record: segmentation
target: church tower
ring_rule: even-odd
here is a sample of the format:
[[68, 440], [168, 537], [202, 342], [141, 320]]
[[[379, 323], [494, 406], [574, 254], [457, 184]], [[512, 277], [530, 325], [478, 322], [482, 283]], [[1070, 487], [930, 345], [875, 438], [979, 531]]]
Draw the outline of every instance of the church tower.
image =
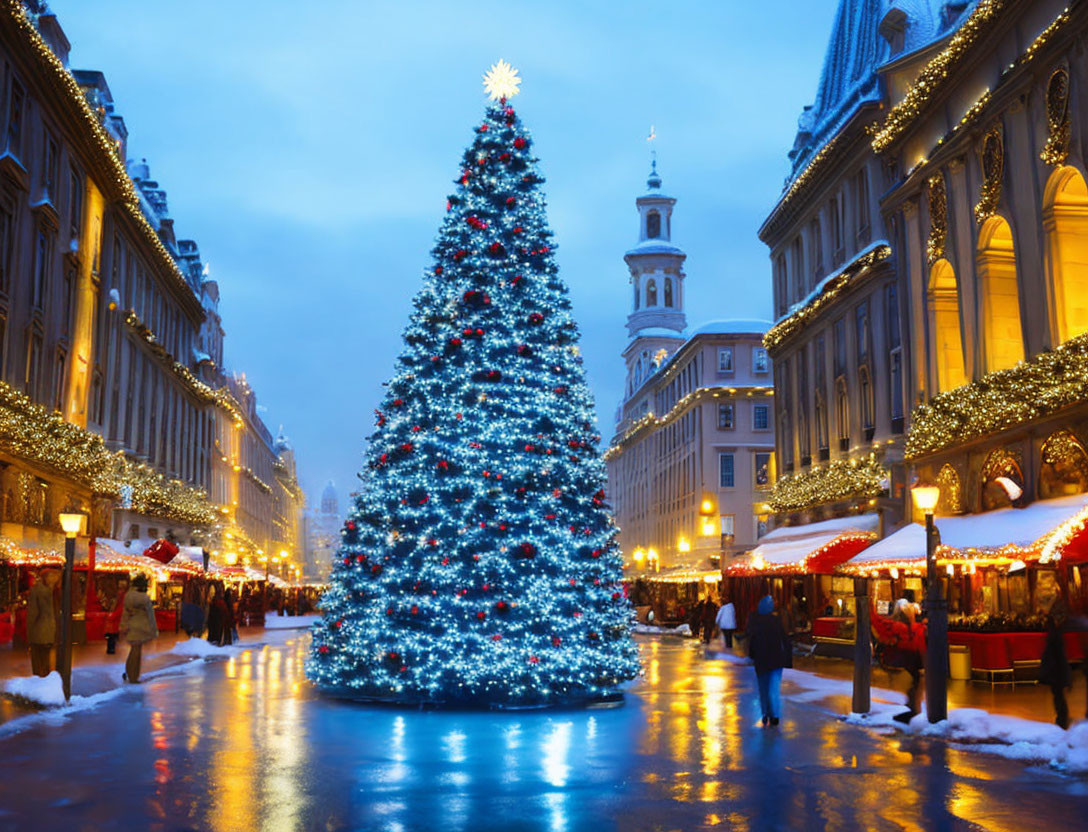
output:
[[647, 192], [635, 200], [639, 216], [639, 242], [623, 256], [629, 270], [631, 290], [631, 311], [627, 319], [627, 327], [631, 340], [623, 353], [627, 369], [625, 400], [635, 392], [660, 363], [682, 345], [687, 324], [684, 308], [684, 262], [687, 254], [671, 242], [671, 218], [676, 199], [661, 192], [661, 178], [657, 172], [655, 158], [647, 184]]

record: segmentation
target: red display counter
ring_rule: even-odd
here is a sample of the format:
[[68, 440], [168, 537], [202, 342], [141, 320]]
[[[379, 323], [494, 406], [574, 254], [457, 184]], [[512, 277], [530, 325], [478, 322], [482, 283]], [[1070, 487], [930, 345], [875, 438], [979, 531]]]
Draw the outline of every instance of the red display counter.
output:
[[175, 610], [164, 610], [156, 609], [155, 614], [157, 627], [160, 633], [175, 632], [177, 625], [177, 615]]
[[[1045, 644], [1046, 633], [1035, 632], [982, 633], [953, 631], [949, 633], [949, 644], [968, 646], [971, 656], [971, 668], [986, 671], [1005, 671], [1014, 669], [1014, 662], [1028, 662], [1037, 661], [1041, 658]], [[1084, 659], [1084, 652], [1080, 633], [1063, 633], [1067, 655], [1069, 661], [1080, 661]]]

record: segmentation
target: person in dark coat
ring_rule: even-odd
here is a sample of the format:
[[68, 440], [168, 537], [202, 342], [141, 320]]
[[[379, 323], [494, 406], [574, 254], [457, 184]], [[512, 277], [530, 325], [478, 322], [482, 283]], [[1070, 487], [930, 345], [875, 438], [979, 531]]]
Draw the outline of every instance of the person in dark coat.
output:
[[704, 644], [709, 645], [713, 635], [716, 625], [716, 619], [718, 611], [718, 605], [713, 599], [707, 598], [702, 609], [701, 619], [703, 640]]
[[211, 599], [209, 605], [207, 623], [207, 639], [209, 643], [217, 646], [222, 644], [224, 628], [226, 621], [226, 606], [222, 595], [222, 591], [217, 585], [213, 585]]
[[1058, 609], [1051, 612], [1047, 618], [1047, 637], [1041, 658], [1038, 681], [1050, 687], [1056, 715], [1056, 724], [1066, 730], [1070, 725], [1069, 710], [1065, 692], [1072, 684], [1072, 675], [1065, 648], [1063, 633], [1065, 621], [1064, 611]]
[[692, 631], [692, 635], [696, 640], [701, 636], [702, 612], [705, 601], [700, 599], [688, 613], [687, 622]]
[[782, 668], [792, 666], [792, 645], [779, 617], [774, 614], [774, 602], [772, 596], [766, 595], [758, 604], [757, 612], [749, 617], [746, 630], [749, 657], [754, 665], [759, 693], [763, 725], [778, 726], [780, 718], [780, 692]]

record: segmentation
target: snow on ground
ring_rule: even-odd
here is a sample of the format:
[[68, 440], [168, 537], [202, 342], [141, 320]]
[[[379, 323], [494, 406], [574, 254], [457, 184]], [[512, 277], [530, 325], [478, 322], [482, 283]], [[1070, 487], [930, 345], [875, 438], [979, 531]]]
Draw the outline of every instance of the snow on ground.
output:
[[7, 681], [4, 686], [4, 690], [7, 694], [25, 699], [43, 706], [56, 706], [64, 704], [63, 686], [61, 676], [56, 670], [45, 677], [32, 676], [14, 678]]
[[319, 616], [315, 615], [293, 616], [281, 616], [268, 614], [265, 618], [265, 629], [300, 629], [309, 627], [318, 620]]
[[186, 640], [178, 642], [169, 652], [174, 655], [193, 658], [202, 658], [229, 655], [237, 646], [220, 647], [212, 644], [202, 637], [192, 637]]
[[[905, 710], [903, 692], [871, 688], [872, 708], [869, 714], [851, 713], [843, 717], [845, 722], [882, 732], [947, 739], [956, 749], [989, 753], [1026, 762], [1043, 763], [1073, 773], [1088, 773], [1088, 722], [1081, 722], [1066, 731], [1054, 724], [988, 712], [977, 708], [951, 709], [946, 720], [934, 725], [929, 723], [924, 710], [906, 726], [893, 718]], [[783, 698], [798, 702], [817, 702], [832, 696], [852, 697], [852, 680], [827, 678], [805, 671], [786, 669], [783, 679], [802, 689], [800, 692], [783, 694]]]
[[692, 632], [690, 626], [686, 623], [673, 628], [668, 628], [645, 624], [638, 623], [633, 626], [632, 631], [637, 634], [660, 635], [673, 635], [690, 636]]

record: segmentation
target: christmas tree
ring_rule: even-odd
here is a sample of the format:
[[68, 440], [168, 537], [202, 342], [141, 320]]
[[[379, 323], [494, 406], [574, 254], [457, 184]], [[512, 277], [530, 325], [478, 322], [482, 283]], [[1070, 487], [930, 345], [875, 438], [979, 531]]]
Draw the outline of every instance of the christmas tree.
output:
[[361, 489], [344, 527], [320, 621], [315, 625], [308, 674], [320, 687], [333, 692], [400, 702], [505, 705], [555, 704], [603, 697], [639, 672], [637, 650], [629, 633], [630, 607], [620, 580], [621, 558], [603, 488], [606, 477], [566, 285], [559, 278], [532, 141], [508, 102], [520, 82], [515, 70], [500, 61], [484, 79], [492, 99], [468, 149], [404, 337], [405, 345], [370, 437]]

